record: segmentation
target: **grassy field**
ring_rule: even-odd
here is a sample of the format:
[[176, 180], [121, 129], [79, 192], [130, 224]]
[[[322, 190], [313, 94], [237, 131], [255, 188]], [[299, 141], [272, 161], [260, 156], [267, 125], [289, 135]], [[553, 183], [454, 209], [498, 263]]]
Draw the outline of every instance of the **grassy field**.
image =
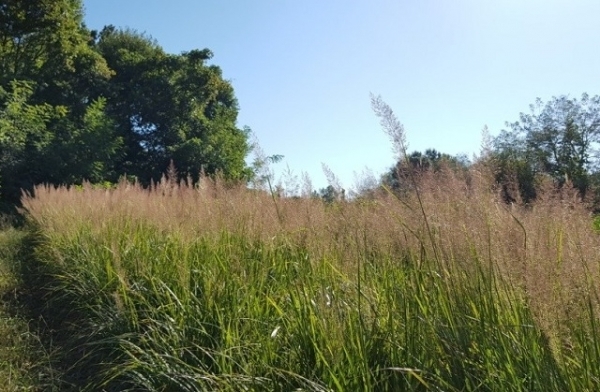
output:
[[535, 205], [524, 208], [501, 203], [484, 170], [458, 176], [450, 171], [423, 174], [415, 191], [398, 198], [384, 192], [367, 198], [329, 204], [311, 198], [273, 198], [267, 193], [205, 179], [196, 188], [165, 181], [148, 191], [124, 182], [115, 189], [37, 187], [34, 198], [23, 199], [29, 222], [22, 239], [18, 273], [28, 311], [39, 317], [34, 329], [47, 354], [44, 369], [51, 369], [52, 386], [57, 390], [122, 391], [243, 391], [595, 391], [600, 389], [600, 335], [598, 330], [599, 234], [593, 230], [591, 213], [573, 195], [546, 190]]

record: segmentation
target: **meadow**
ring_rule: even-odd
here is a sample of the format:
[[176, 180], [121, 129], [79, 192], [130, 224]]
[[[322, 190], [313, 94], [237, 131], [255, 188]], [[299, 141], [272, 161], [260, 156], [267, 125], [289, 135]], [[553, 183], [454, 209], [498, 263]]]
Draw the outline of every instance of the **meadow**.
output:
[[136, 391], [592, 391], [600, 389], [600, 346], [599, 315], [600, 234], [594, 229], [592, 213], [573, 193], [546, 187], [532, 206], [506, 205], [485, 167], [473, 166], [466, 174], [448, 170], [422, 173], [405, 194], [395, 195], [382, 189], [360, 198], [330, 203], [311, 197], [281, 197], [204, 177], [197, 186], [165, 180], [148, 189], [124, 181], [114, 188], [37, 186], [35, 196], [22, 199], [28, 222], [14, 269], [20, 280], [22, 298], [37, 321], [35, 329], [49, 356], [43, 360], [55, 390]]

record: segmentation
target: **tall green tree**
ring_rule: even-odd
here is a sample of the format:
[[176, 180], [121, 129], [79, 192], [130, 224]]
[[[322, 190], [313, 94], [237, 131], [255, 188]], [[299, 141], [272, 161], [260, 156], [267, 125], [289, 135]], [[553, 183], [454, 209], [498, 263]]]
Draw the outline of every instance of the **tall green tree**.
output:
[[71, 184], [86, 181], [114, 181], [122, 174], [136, 175], [143, 181], [160, 178], [172, 160], [182, 177], [191, 176], [197, 178], [201, 171], [210, 174], [220, 172], [228, 178], [241, 179], [252, 174], [244, 162], [250, 148], [247, 131], [236, 127], [238, 108], [231, 84], [223, 78], [220, 67], [207, 64], [213, 54], [208, 50], [195, 50], [177, 55], [168, 54], [154, 41], [145, 35], [108, 26], [100, 32], [89, 31], [84, 25], [81, 0], [7, 0], [0, 4], [0, 179], [3, 196], [18, 197], [21, 188], [28, 188], [37, 183]]
[[496, 183], [500, 186], [501, 195], [505, 202], [510, 203], [519, 202], [527, 204], [533, 201], [537, 196], [537, 187], [540, 179], [543, 172], [537, 166], [532, 164], [534, 160], [533, 153], [521, 139], [517, 134], [503, 130], [492, 142], [492, 149], [486, 159], [486, 164], [492, 168]]
[[510, 130], [504, 130], [494, 141], [494, 158], [496, 162], [498, 182], [506, 182], [510, 176], [517, 180], [524, 200], [535, 198], [535, 177], [541, 175], [550, 175], [560, 187], [569, 181], [584, 197], [590, 185], [590, 176], [598, 162], [596, 156], [598, 143], [600, 142], [600, 97], [583, 94], [580, 100], [565, 96], [555, 97], [545, 104], [538, 98], [534, 104], [530, 106], [530, 113], [521, 113], [519, 121], [507, 124]]
[[205, 64], [213, 56], [209, 50], [194, 50], [178, 55], [169, 55], [151, 38], [130, 30], [119, 30], [109, 25], [100, 33], [96, 46], [114, 72], [114, 76], [104, 87], [104, 95], [108, 97], [107, 109], [125, 143], [126, 153], [120, 164], [120, 169], [147, 181], [159, 178], [173, 159], [180, 177], [190, 176], [196, 178], [201, 171], [210, 174], [221, 172], [228, 178], [241, 179], [250, 173], [245, 163], [245, 157], [249, 151], [248, 131], [236, 127], [238, 108], [231, 83], [223, 79], [220, 67]]
[[121, 139], [115, 135], [112, 120], [104, 113], [105, 99], [98, 99], [89, 104], [83, 116], [79, 119], [70, 118], [68, 109], [63, 106], [53, 106], [49, 104], [31, 104], [30, 100], [33, 90], [29, 83], [13, 81], [9, 92], [0, 87], [0, 154], [1, 192], [5, 199], [16, 201], [20, 195], [22, 189], [27, 190], [37, 183], [71, 184], [86, 181], [99, 182], [109, 178], [116, 178], [113, 162], [120, 152]]
[[79, 104], [79, 114], [85, 112], [85, 104], [97, 97], [88, 96], [90, 86], [95, 81], [108, 78], [110, 73], [105, 61], [90, 45], [90, 33], [83, 25], [82, 5], [80, 0], [4, 0], [0, 6], [0, 83], [5, 89], [12, 80], [24, 80], [32, 83], [33, 90], [32, 99], [38, 103], [48, 103], [52, 105], [64, 105], [73, 108]]
[[9, 91], [0, 86], [0, 169], [2, 185], [1, 191], [3, 196], [9, 195], [13, 199], [18, 198], [21, 188], [27, 188], [39, 178], [39, 171], [27, 165], [35, 165], [35, 161], [30, 161], [32, 156], [36, 156], [40, 154], [48, 147], [52, 140], [52, 134], [48, 128], [48, 124], [53, 120], [59, 119], [65, 115], [65, 108], [57, 108], [47, 104], [33, 105], [28, 102], [33, 92], [30, 83], [14, 81], [10, 85]]
[[36, 183], [76, 183], [85, 180], [95, 180], [114, 174], [112, 161], [116, 156], [120, 142], [104, 110], [105, 102], [96, 86], [107, 81], [111, 73], [102, 57], [93, 47], [89, 32], [83, 24], [82, 7], [80, 0], [6, 0], [0, 6], [0, 134], [4, 136], [0, 142], [0, 172], [3, 198], [18, 199], [21, 189], [28, 189]]

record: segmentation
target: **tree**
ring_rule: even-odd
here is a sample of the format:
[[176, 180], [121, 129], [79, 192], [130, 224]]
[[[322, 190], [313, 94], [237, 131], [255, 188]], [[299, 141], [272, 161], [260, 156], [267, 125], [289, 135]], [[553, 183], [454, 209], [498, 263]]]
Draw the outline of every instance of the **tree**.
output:
[[10, 91], [0, 88], [0, 168], [3, 198], [13, 201], [19, 200], [21, 189], [29, 190], [35, 184], [43, 182], [62, 184], [81, 183], [86, 180], [96, 182], [113, 177], [113, 161], [120, 151], [121, 139], [115, 136], [112, 123], [104, 112], [105, 101], [101, 99], [94, 101], [88, 106], [84, 115], [76, 121], [70, 117], [67, 107], [44, 104], [35, 105], [30, 103], [30, 98], [33, 93], [30, 83], [13, 81]]
[[14, 80], [28, 81], [33, 90], [31, 98], [36, 104], [47, 103], [55, 106], [62, 105], [73, 108], [79, 104], [78, 114], [83, 114], [86, 103], [96, 98], [88, 96], [88, 87], [91, 83], [110, 77], [110, 71], [101, 56], [90, 47], [90, 32], [83, 26], [83, 16], [81, 0], [5, 0], [0, 7], [0, 85], [5, 88]]
[[2, 196], [13, 201], [18, 200], [21, 189], [30, 189], [35, 183], [46, 182], [60, 184], [80, 183], [85, 180], [98, 180], [112, 173], [112, 160], [116, 156], [121, 141], [114, 135], [110, 120], [104, 112], [105, 100], [99, 96], [95, 85], [107, 80], [111, 74], [103, 58], [92, 48], [89, 31], [83, 26], [82, 6], [80, 0], [7, 0], [0, 5], [0, 136], [0, 169], [2, 185]]
[[47, 170], [42, 170], [44, 181], [57, 184], [80, 184], [85, 181], [98, 183], [109, 180], [115, 182], [120, 175], [115, 171], [115, 162], [122, 154], [122, 138], [116, 135], [112, 119], [105, 114], [106, 99], [99, 98], [88, 105], [83, 116], [76, 121], [67, 118], [57, 123], [52, 134], [52, 140], [48, 147], [38, 154], [37, 159], [41, 166]]
[[178, 55], [167, 54], [156, 42], [142, 34], [109, 26], [100, 32], [90, 31], [84, 26], [81, 0], [7, 0], [0, 4], [0, 177], [3, 198], [19, 199], [20, 189], [31, 189], [36, 183], [77, 184], [86, 180], [94, 182], [115, 181], [123, 174], [136, 176], [145, 183], [159, 179], [173, 159], [181, 177], [190, 176], [197, 179], [201, 171], [210, 174], [219, 172], [229, 179], [245, 179], [252, 173], [245, 165], [245, 156], [249, 151], [248, 130], [236, 128], [238, 109], [232, 86], [223, 77], [219, 67], [206, 64], [213, 54], [208, 50], [194, 50]]
[[504, 182], [512, 175], [517, 181], [524, 199], [535, 197], [535, 177], [544, 174], [551, 176], [559, 187], [569, 182], [584, 196], [589, 187], [590, 175], [597, 161], [596, 149], [600, 139], [600, 96], [593, 97], [583, 94], [580, 101], [566, 96], [554, 97], [545, 104], [538, 98], [530, 108], [530, 114], [521, 113], [519, 122], [507, 123], [510, 130], [504, 130], [494, 141], [494, 158], [497, 163], [498, 171], [497, 180]]
[[409, 175], [419, 176], [426, 171], [430, 171], [438, 172], [444, 168], [449, 168], [456, 171], [466, 169], [469, 163], [465, 156], [452, 156], [448, 154], [439, 152], [435, 149], [428, 149], [423, 153], [419, 151], [414, 151], [407, 155], [405, 159], [401, 159], [382, 176], [382, 184], [395, 191], [407, 190], [410, 186], [410, 181], [407, 180]]
[[486, 158], [486, 164], [492, 168], [496, 183], [500, 185], [501, 195], [504, 201], [508, 203], [520, 202], [526, 204], [532, 202], [537, 196], [537, 184], [541, 174], [531, 162], [533, 162], [532, 152], [527, 147], [515, 134], [504, 130], [492, 141], [493, 149]]
[[328, 185], [327, 187], [321, 188], [318, 192], [313, 190], [313, 197], [322, 199], [326, 204], [331, 204], [337, 201], [345, 201], [345, 190], [343, 189], [338, 190], [332, 185]]
[[103, 93], [108, 97], [107, 108], [125, 144], [125, 155], [120, 163], [120, 170], [137, 176], [144, 181], [160, 178], [170, 161], [174, 161], [180, 176], [197, 179], [201, 171], [207, 174], [222, 173], [226, 178], [239, 179], [247, 177], [250, 173], [245, 163], [245, 157], [250, 149], [247, 130], [237, 128], [236, 124], [238, 109], [232, 86], [222, 76], [220, 67], [205, 64], [213, 56], [209, 50], [194, 50], [178, 55], [167, 55], [158, 44], [149, 37], [130, 30], [118, 30], [109, 25], [99, 35], [96, 46], [116, 75], [105, 86]]
[[36, 170], [25, 170], [28, 164], [35, 164], [28, 158], [43, 151], [51, 143], [52, 135], [48, 128], [48, 123], [54, 119], [58, 119], [64, 115], [64, 111], [47, 104], [37, 105], [30, 105], [28, 101], [33, 92], [30, 83], [14, 81], [10, 85], [10, 90], [0, 87], [0, 168], [2, 185], [1, 190], [3, 196], [14, 200], [19, 197], [20, 189], [29, 187], [34, 181]]

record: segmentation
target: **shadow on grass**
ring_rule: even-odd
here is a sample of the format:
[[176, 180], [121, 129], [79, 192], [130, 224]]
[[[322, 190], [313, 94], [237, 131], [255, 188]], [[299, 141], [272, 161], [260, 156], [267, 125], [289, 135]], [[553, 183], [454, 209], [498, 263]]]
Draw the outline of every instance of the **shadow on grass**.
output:
[[[116, 361], [114, 350], [104, 349], [96, 345], [90, 350], [89, 343], [92, 339], [91, 333], [94, 329], [87, 314], [80, 310], [82, 298], [76, 298], [74, 294], [62, 289], [60, 277], [64, 275], [66, 271], [61, 270], [59, 263], [52, 262], [52, 257], [44, 243], [44, 238], [41, 232], [34, 224], [27, 222], [23, 228], [26, 232], [20, 244], [16, 257], [16, 272], [20, 284], [14, 293], [11, 307], [20, 311], [25, 319], [29, 320], [29, 328], [39, 341], [45, 354], [45, 360], [38, 365], [38, 372], [44, 375], [42, 387], [44, 391], [77, 391], [86, 390], [86, 386], [95, 384], [102, 376], [102, 364]], [[110, 391], [135, 390], [129, 388], [118, 380], [102, 390]], [[96, 332], [93, 341], [102, 341]]]

